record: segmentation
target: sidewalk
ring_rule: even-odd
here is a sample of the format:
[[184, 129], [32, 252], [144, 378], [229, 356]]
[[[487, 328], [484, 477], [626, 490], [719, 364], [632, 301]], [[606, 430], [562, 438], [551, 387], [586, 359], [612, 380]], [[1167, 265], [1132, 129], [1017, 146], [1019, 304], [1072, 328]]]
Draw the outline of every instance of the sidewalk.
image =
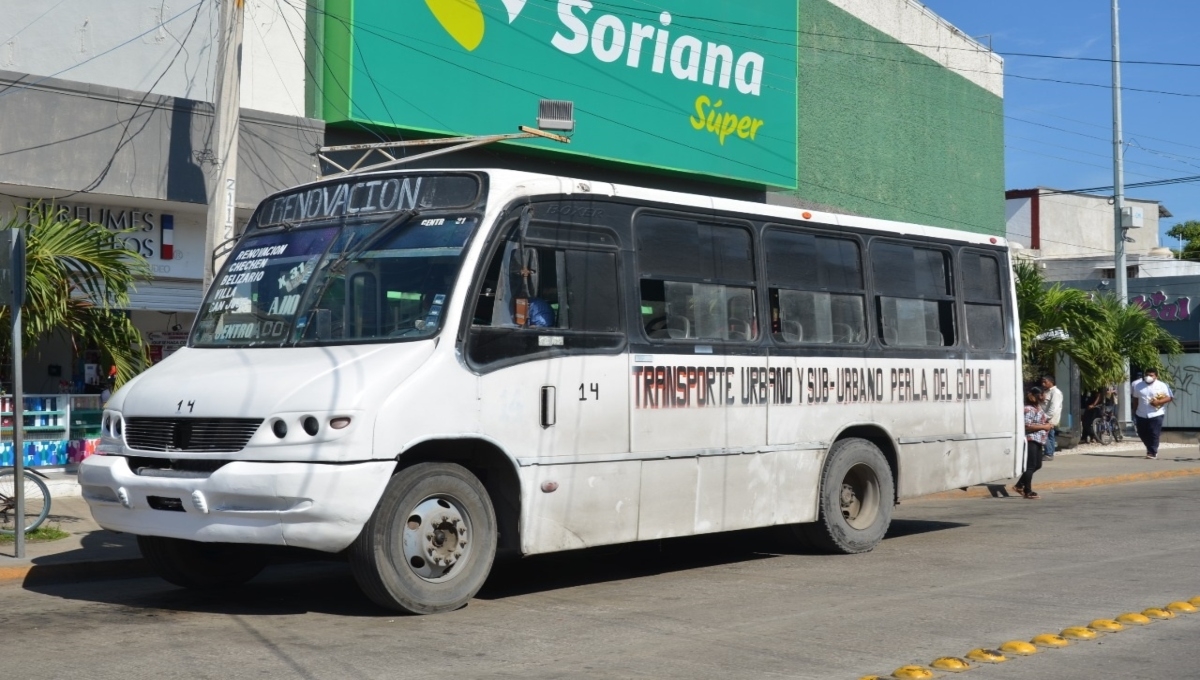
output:
[[[1108, 446], [1089, 444], [1058, 452], [1053, 460], [1044, 462], [1042, 468], [1034, 476], [1033, 487], [1040, 495], [1057, 490], [1200, 475], [1200, 450], [1196, 443], [1161, 444], [1158, 460], [1146, 460], [1144, 447], [1136, 440]], [[912, 500], [946, 499], [1015, 495], [1010, 488], [1017, 480], [1014, 478], [1000, 482], [938, 493]]]
[[43, 526], [55, 526], [69, 533], [70, 537], [48, 542], [32, 542], [26, 544], [26, 558], [15, 559], [13, 543], [0, 544], [0, 586], [18, 580], [30, 584], [42, 582], [61, 582], [146, 575], [150, 572], [142, 560], [134, 536], [102, 530], [93, 520], [86, 503], [78, 494], [62, 497], [54, 496], [55, 491], [53, 486], [51, 512]]
[[[26, 585], [143, 576], [150, 573], [138, 550], [134, 536], [102, 530], [92, 519], [86, 504], [67, 478], [52, 486], [54, 496], [51, 514], [46, 523], [71, 533], [69, 537], [57, 541], [26, 544], [26, 558], [15, 559], [12, 544], [0, 544], [0, 586], [19, 583]], [[1162, 445], [1158, 460], [1146, 460], [1140, 443], [1135, 441], [1111, 446], [1087, 445], [1060, 452], [1053, 461], [1046, 462], [1035, 478], [1034, 487], [1041, 495], [1064, 489], [1200, 475], [1200, 451], [1195, 443]], [[931, 499], [956, 499], [1011, 495], [1012, 479], [1007, 481], [944, 492], [906, 501], [915, 502]]]

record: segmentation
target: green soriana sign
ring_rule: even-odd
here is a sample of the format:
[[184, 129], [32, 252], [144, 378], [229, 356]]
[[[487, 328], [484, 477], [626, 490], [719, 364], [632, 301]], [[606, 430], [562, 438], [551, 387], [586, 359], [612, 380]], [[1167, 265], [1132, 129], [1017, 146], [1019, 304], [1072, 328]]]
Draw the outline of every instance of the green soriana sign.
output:
[[540, 98], [574, 101], [576, 126], [570, 147], [542, 141], [519, 142], [557, 152], [771, 186], [795, 188], [797, 172], [797, 5], [795, 0], [652, 0], [327, 0], [325, 25], [324, 118], [331, 123], [360, 123], [435, 134], [489, 134], [514, 131], [518, 124], [533, 124]]

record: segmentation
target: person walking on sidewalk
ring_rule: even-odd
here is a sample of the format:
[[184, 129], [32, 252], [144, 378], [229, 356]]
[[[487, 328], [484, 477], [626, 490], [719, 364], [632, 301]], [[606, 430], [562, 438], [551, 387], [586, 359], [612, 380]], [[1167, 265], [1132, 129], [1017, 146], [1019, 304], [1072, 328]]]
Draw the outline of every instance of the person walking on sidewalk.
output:
[[1173, 400], [1173, 393], [1167, 384], [1158, 380], [1158, 373], [1156, 369], [1146, 369], [1142, 378], [1133, 382], [1131, 386], [1132, 398], [1137, 405], [1135, 413], [1135, 425], [1138, 436], [1146, 448], [1146, 457], [1153, 460], [1157, 458], [1162, 426], [1165, 414], [1165, 406]]
[[1041, 408], [1043, 394], [1041, 389], [1032, 385], [1026, 392], [1026, 404], [1024, 410], [1026, 441], [1026, 461], [1025, 470], [1014, 487], [1014, 491], [1029, 499], [1041, 498], [1032, 488], [1032, 478], [1034, 473], [1042, 467], [1043, 455], [1043, 447], [1053, 426], [1049, 422], [1048, 415]]
[[1056, 450], [1056, 429], [1060, 421], [1063, 402], [1062, 392], [1056, 386], [1056, 382], [1053, 376], [1046, 375], [1041, 378], [1041, 388], [1042, 408], [1048, 417], [1048, 421], [1051, 426], [1044, 442], [1044, 460], [1052, 460]]

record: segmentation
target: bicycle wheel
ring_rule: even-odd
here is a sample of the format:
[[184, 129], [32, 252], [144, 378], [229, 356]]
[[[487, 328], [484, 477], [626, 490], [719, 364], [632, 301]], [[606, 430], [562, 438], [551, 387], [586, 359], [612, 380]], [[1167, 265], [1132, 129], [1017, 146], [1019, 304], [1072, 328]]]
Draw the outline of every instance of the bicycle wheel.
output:
[[1119, 443], [1123, 441], [1124, 437], [1120, 426], [1117, 421], [1114, 420], [1109, 422], [1109, 429], [1115, 441]]
[[1111, 444], [1113, 440], [1112, 428], [1110, 424], [1106, 422], [1101, 418], [1096, 418], [1092, 424], [1093, 432], [1101, 445], [1107, 445]]
[[[51, 504], [51, 496], [46, 484], [37, 476], [26, 472], [23, 476], [25, 532], [34, 531], [49, 515]], [[15, 533], [16, 521], [16, 478], [12, 469], [0, 470], [0, 533], [9, 534]]]

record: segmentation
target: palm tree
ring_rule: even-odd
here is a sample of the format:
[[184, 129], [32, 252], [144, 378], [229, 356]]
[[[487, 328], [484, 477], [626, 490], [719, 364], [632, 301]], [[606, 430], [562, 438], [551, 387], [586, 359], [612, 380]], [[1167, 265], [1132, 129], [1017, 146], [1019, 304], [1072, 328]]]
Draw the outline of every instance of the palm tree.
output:
[[1136, 366], [1160, 368], [1162, 354], [1176, 355], [1183, 351], [1179, 341], [1165, 330], [1139, 306], [1122, 304], [1114, 295], [1097, 295], [1057, 284], [1047, 287], [1039, 270], [1029, 261], [1015, 264], [1018, 312], [1020, 318], [1023, 360], [1027, 379], [1034, 379], [1039, 372], [1051, 370], [1061, 356], [1069, 357], [1079, 368], [1082, 389], [1093, 390], [1108, 384], [1119, 384], [1125, 381], [1123, 366], [1125, 359]]
[[[1096, 302], [1105, 312], [1111, 332], [1112, 352], [1138, 367], [1163, 369], [1161, 355], [1177, 355], [1183, 352], [1179, 341], [1148, 315], [1144, 309], [1136, 305], [1123, 305], [1114, 294], [1097, 296]], [[1102, 377], [1100, 384], [1119, 383], [1124, 380], [1121, 366], [1111, 367], [1108, 375]]]
[[1039, 270], [1030, 262], [1018, 262], [1015, 267], [1018, 311], [1021, 335], [1022, 357], [1027, 379], [1031, 380], [1053, 367], [1061, 356], [1067, 356], [1077, 364], [1082, 375], [1099, 373], [1105, 364], [1120, 360], [1106, 354], [1111, 344], [1107, 339], [1107, 320], [1102, 309], [1097, 306], [1083, 290], [1062, 287], [1060, 283], [1047, 287]]
[[[67, 334], [75, 347], [97, 347], [116, 368], [116, 383], [120, 385], [146, 367], [148, 357], [141, 335], [123, 309], [129, 302], [129, 293], [138, 279], [150, 277], [149, 266], [140, 254], [123, 248], [117, 237], [123, 232], [113, 232], [98, 224], [70, 218], [68, 212], [53, 205], [39, 203], [21, 210], [6, 226], [24, 230], [26, 240], [26, 299], [22, 307], [23, 347], [29, 349], [53, 333]], [[11, 358], [10, 333], [0, 334], [0, 353], [7, 365]], [[0, 327], [9, 327], [11, 309], [0, 306]]]

